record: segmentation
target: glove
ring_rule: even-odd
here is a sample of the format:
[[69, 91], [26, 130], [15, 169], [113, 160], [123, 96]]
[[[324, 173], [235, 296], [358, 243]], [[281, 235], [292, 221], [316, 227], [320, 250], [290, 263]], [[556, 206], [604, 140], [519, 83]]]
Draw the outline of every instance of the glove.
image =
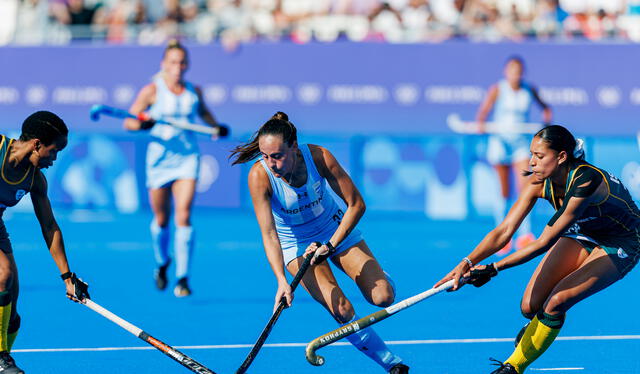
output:
[[489, 282], [492, 278], [498, 274], [498, 272], [495, 266], [495, 263], [491, 263], [493, 264], [486, 265], [481, 269], [477, 268], [470, 270], [470, 278], [468, 282], [476, 287], [480, 287]]
[[219, 124], [215, 126], [218, 130], [218, 137], [223, 138], [228, 137], [230, 133], [230, 129], [227, 125], [223, 124]]
[[83, 279], [78, 278], [76, 274], [71, 272], [66, 273], [61, 275], [62, 280], [70, 279], [73, 286], [73, 294], [66, 294], [69, 296], [75, 301], [81, 301], [85, 299], [90, 299], [90, 296], [88, 292], [88, 284], [81, 280]]
[[156, 123], [156, 121], [147, 113], [141, 112], [143, 113], [138, 114], [137, 118], [140, 122], [140, 126], [141, 130], [148, 130], [152, 128]]

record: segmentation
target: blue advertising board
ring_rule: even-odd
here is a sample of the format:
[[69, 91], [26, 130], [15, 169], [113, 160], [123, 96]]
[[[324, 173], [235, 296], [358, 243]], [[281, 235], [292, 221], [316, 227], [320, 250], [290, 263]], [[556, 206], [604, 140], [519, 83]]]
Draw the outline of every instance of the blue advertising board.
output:
[[[245, 138], [278, 109], [287, 112], [303, 133], [324, 134], [396, 134], [447, 133], [446, 117], [453, 112], [472, 120], [488, 87], [501, 78], [504, 62], [510, 55], [519, 54], [526, 62], [526, 78], [539, 88], [542, 97], [553, 107], [556, 121], [583, 135], [631, 135], [640, 128], [640, 83], [634, 80], [640, 55], [640, 48], [633, 44], [553, 43], [511, 43], [491, 44], [450, 42], [439, 44], [421, 44], [401, 45], [370, 43], [355, 44], [345, 43], [299, 45], [291, 43], [260, 43], [245, 45], [233, 53], [226, 52], [218, 45], [196, 45], [189, 47], [191, 65], [187, 78], [202, 87], [206, 101], [221, 121], [232, 124], [236, 134]], [[163, 48], [134, 46], [71, 46], [30, 48], [6, 47], [0, 49], [0, 68], [3, 74], [0, 84], [0, 112], [2, 116], [2, 128], [15, 129], [31, 111], [45, 107], [60, 114], [75, 131], [116, 133], [122, 131], [115, 121], [89, 122], [88, 109], [95, 102], [128, 108], [137, 92], [158, 71]], [[533, 112], [532, 121], [540, 121], [539, 113]]]

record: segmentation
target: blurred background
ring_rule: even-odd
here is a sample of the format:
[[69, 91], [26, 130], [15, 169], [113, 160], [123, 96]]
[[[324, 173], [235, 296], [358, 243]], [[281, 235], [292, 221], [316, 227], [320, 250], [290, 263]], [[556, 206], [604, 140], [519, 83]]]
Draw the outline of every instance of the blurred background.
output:
[[[284, 111], [298, 128], [300, 142], [325, 145], [350, 173], [369, 207], [361, 226], [383, 265], [398, 274], [423, 271], [407, 261], [413, 250], [429, 250], [436, 266], [428, 271], [428, 279], [419, 284], [409, 275], [399, 275], [400, 296], [408, 296], [434, 283], [493, 226], [492, 210], [500, 191], [494, 170], [486, 160], [487, 136], [454, 134], [446, 124], [451, 113], [472, 121], [489, 87], [502, 78], [505, 61], [515, 54], [525, 61], [525, 79], [537, 85], [541, 98], [553, 108], [554, 121], [586, 140], [587, 160], [619, 177], [636, 201], [640, 201], [640, 82], [637, 78], [640, 46], [640, 0], [105, 0], [0, 0], [0, 133], [17, 137], [23, 119], [35, 110], [48, 109], [60, 115], [71, 129], [69, 145], [47, 172], [50, 196], [72, 255], [89, 276], [98, 295], [122, 287], [104, 281], [114, 275], [96, 260], [103, 249], [122, 259], [131, 251], [140, 262], [121, 261], [112, 266], [134, 276], [153, 302], [171, 309], [172, 295], [161, 300], [151, 288], [152, 257], [147, 225], [151, 218], [144, 181], [144, 158], [148, 134], [126, 132], [118, 120], [107, 118], [91, 123], [88, 110], [94, 103], [129, 108], [138, 90], [158, 72], [166, 41], [177, 37], [189, 50], [190, 66], [186, 78], [202, 87], [205, 100], [219, 121], [230, 125], [233, 137], [213, 142], [203, 135], [199, 140], [203, 156], [193, 224], [200, 229], [193, 285], [196, 296], [171, 313], [209, 313], [219, 298], [201, 298], [216, 293], [218, 280], [205, 279], [210, 265], [236, 252], [251, 256], [255, 280], [266, 280], [259, 290], [227, 278], [219, 282], [239, 292], [221, 301], [227, 305], [259, 302], [263, 312], [246, 333], [220, 338], [226, 343], [251, 343], [267, 319], [275, 284], [263, 254], [246, 184], [247, 165], [231, 167], [227, 159], [230, 149], [249, 138], [275, 111]], [[35, 223], [28, 197], [4, 215], [17, 252], [45, 249], [36, 228], [24, 229], [23, 222]], [[209, 340], [194, 340], [162, 330], [161, 315], [135, 314], [168, 340], [189, 344], [219, 342], [212, 332]], [[52, 294], [55, 271], [45, 262], [48, 279], [26, 273], [26, 293]], [[61, 345], [33, 329], [17, 342], [18, 347]], [[549, 204], [539, 203], [533, 213], [534, 232], [538, 234], [552, 213]], [[508, 301], [514, 321], [521, 319], [516, 308], [523, 283]], [[27, 305], [25, 311], [34, 320], [43, 312]], [[507, 331], [495, 330], [504, 337], [520, 328], [516, 321]], [[404, 253], [392, 235], [403, 235]], [[531, 121], [541, 122], [541, 113], [533, 109]], [[135, 310], [135, 301], [127, 306], [122, 302], [120, 310]], [[640, 331], [636, 321], [628, 329], [620, 333]], [[391, 249], [407, 254], [393, 259]], [[197, 285], [212, 281], [211, 291]], [[235, 274], [230, 265], [225, 265], [225, 275]], [[526, 282], [529, 272], [524, 272], [518, 282]], [[327, 322], [316, 334], [334, 326]]]

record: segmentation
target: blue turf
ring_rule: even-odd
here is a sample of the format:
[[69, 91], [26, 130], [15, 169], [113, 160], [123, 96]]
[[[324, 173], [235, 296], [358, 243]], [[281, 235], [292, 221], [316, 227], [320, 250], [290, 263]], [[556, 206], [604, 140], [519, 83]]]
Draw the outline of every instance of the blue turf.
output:
[[[276, 284], [262, 250], [258, 228], [251, 211], [198, 211], [194, 219], [197, 241], [192, 280], [194, 295], [186, 299], [176, 299], [169, 290], [163, 293], [154, 290], [152, 278], [153, 259], [148, 230], [150, 215], [114, 216], [107, 214], [59, 212], [57, 219], [62, 227], [72, 268], [88, 281], [93, 300], [163, 341], [175, 346], [252, 344], [269, 318]], [[14, 349], [112, 347], [146, 347], [145, 343], [87, 308], [70, 302], [64, 296], [64, 287], [43, 242], [35, 217], [27, 214], [13, 214], [8, 220], [7, 225], [13, 241], [21, 279], [20, 311], [23, 325]], [[437, 295], [377, 325], [378, 333], [387, 341], [412, 340], [514, 337], [524, 322], [519, 313], [519, 299], [536, 262], [507, 271], [483, 288], [466, 287], [458, 293]], [[368, 243], [383, 266], [395, 279], [399, 300], [427, 289], [465, 255], [490, 227], [490, 223], [430, 222], [417, 215], [385, 215], [367, 214], [360, 226]], [[188, 373], [182, 367], [156, 350], [109, 352], [15, 352], [15, 359], [29, 373]], [[635, 289], [640, 273], [637, 269], [616, 285], [576, 306], [569, 315], [560, 336], [640, 334], [640, 323], [635, 316], [638, 306]], [[615, 340], [611, 341], [558, 341], [531, 368], [583, 367], [584, 370], [550, 372], [589, 374], [640, 372], [640, 340]], [[490, 373], [488, 357], [506, 358], [512, 350], [512, 342], [466, 344], [394, 345], [390, 346], [412, 367], [412, 373]], [[378, 367], [350, 346], [330, 346], [317, 351], [326, 358], [326, 365], [317, 369], [306, 362], [303, 347], [278, 348], [265, 346], [248, 373], [383, 373]], [[306, 343], [338, 326], [300, 287], [293, 309], [285, 310], [267, 343]], [[224, 349], [183, 349], [186, 353], [219, 373], [233, 373], [250, 348]], [[351, 281], [341, 274], [338, 278], [361, 317], [378, 309], [365, 302]]]

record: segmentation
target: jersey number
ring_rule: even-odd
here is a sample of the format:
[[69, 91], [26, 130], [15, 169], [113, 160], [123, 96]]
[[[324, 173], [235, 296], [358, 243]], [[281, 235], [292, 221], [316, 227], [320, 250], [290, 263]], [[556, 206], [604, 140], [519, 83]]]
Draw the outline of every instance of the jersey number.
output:
[[339, 210], [334, 214], [332, 218], [336, 223], [340, 224], [344, 215], [344, 213], [341, 209], [337, 209]]

